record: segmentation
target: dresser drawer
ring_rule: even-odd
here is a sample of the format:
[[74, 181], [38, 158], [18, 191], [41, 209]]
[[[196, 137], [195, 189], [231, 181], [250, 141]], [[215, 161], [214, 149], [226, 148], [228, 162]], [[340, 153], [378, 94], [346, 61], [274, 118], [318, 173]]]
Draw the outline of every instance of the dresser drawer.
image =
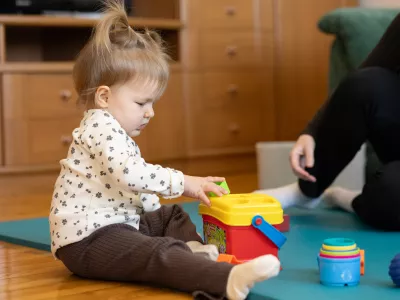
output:
[[28, 165], [53, 164], [57, 164], [61, 159], [66, 157], [68, 149], [72, 141], [72, 133], [75, 128], [79, 127], [80, 118], [57, 118], [59, 119], [15, 120], [9, 120], [5, 122], [5, 164], [9, 166]]
[[201, 7], [199, 7], [200, 21], [200, 26], [203, 28], [252, 28], [254, 25], [254, 16], [253, 0], [201, 0]]
[[255, 109], [248, 111], [243, 111], [239, 110], [228, 112], [222, 109], [217, 109], [213, 110], [204, 110], [203, 113], [197, 113], [193, 127], [192, 151], [196, 153], [211, 151], [224, 151], [229, 149], [232, 150], [247, 147], [251, 147], [255, 146], [255, 143], [261, 139], [262, 132], [261, 125], [262, 119], [260, 110]]
[[213, 32], [201, 33], [200, 52], [200, 62], [203, 67], [208, 68], [233, 67], [240, 67], [259, 66], [262, 62], [262, 52], [258, 45], [261, 45], [262, 40], [255, 33], [247, 31], [241, 32], [215, 31]]
[[[262, 97], [262, 80], [267, 80], [271, 77], [263, 75], [261, 72], [255, 70], [247, 71], [238, 71], [231, 72], [209, 72], [204, 74], [202, 82], [203, 88], [203, 97], [202, 102], [194, 103], [204, 109], [222, 109], [225, 111], [240, 109], [242, 111], [254, 111], [254, 106], [262, 101], [266, 101]], [[263, 85], [265, 87], [270, 85]]]
[[30, 119], [36, 119], [65, 117], [78, 115], [78, 111], [76, 103], [77, 96], [74, 91], [72, 77], [69, 72], [64, 74], [8, 74], [4, 75], [3, 83], [4, 87], [4, 98], [14, 103], [8, 106], [13, 110], [12, 114], [18, 114]]

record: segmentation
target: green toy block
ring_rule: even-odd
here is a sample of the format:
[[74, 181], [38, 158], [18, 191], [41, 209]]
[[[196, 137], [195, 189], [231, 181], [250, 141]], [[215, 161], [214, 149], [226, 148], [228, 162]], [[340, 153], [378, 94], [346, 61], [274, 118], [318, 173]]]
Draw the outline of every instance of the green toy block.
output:
[[[222, 182], [214, 182], [218, 185], [225, 189], [228, 193], [229, 194], [230, 194], [230, 190], [228, 186], [226, 181]], [[208, 193], [209, 197], [217, 197], [217, 195], [212, 192], [210, 192]]]

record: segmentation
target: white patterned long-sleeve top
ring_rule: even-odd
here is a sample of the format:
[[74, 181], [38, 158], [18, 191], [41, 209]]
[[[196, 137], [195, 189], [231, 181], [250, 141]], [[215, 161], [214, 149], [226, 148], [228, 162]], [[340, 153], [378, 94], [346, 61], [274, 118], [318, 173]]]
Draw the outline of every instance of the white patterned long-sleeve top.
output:
[[166, 198], [174, 198], [182, 195], [184, 188], [184, 177], [182, 172], [173, 169], [147, 163], [142, 158], [139, 148], [114, 117], [105, 110], [95, 109], [86, 112], [78, 128], [73, 131], [73, 141], [69, 149], [67, 158], [60, 161], [61, 171], [55, 184], [49, 218], [51, 241], [51, 250], [54, 256], [58, 248], [81, 240], [100, 228], [115, 223], [122, 223], [130, 225], [138, 229], [141, 213], [155, 210], [160, 207], [159, 196]]

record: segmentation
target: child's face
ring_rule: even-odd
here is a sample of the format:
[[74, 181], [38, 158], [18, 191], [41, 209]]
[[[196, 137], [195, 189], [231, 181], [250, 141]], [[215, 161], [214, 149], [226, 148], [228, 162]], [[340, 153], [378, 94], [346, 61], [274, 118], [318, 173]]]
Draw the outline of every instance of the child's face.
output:
[[110, 98], [109, 96], [107, 110], [113, 115], [129, 135], [133, 137], [138, 136], [145, 127], [154, 116], [153, 103], [154, 105], [154, 89], [147, 87], [139, 87], [139, 84], [127, 83], [123, 85], [119, 85], [111, 88]]

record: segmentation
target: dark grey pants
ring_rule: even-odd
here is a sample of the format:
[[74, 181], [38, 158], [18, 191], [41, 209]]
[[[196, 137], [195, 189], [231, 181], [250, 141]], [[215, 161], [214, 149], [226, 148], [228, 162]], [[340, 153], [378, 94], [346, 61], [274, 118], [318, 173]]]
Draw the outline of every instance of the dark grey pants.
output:
[[233, 265], [211, 261], [200, 255], [193, 254], [185, 242], [190, 241], [202, 241], [188, 215], [179, 205], [165, 206], [154, 212], [146, 213], [141, 217], [139, 231], [127, 224], [114, 224], [100, 229], [81, 241], [61, 248], [56, 253], [59, 258], [71, 272], [84, 278], [106, 280], [132, 282], [156, 285], [194, 294], [198, 298], [224, 298], [229, 274]]
[[363, 143], [369, 140], [384, 166], [365, 184], [362, 194], [355, 198], [352, 204], [357, 215], [367, 224], [381, 230], [400, 231], [400, 76], [398, 72], [378, 67], [372, 67], [355, 71], [344, 79], [334, 92], [323, 108], [314, 122], [313, 135], [316, 143], [314, 167], [308, 170], [318, 179], [315, 183], [300, 180], [300, 187], [304, 194], [311, 197], [318, 197], [336, 178], [358, 152]]

